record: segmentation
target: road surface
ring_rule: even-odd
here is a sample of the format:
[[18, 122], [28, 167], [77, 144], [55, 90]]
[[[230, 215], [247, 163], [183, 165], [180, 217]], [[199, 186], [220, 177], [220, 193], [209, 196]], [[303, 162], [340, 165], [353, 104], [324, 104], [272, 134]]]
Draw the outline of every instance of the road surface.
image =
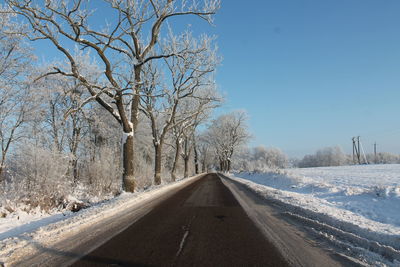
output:
[[287, 266], [287, 262], [273, 245], [269, 242], [255, 225], [229, 190], [216, 174], [208, 174], [203, 178], [188, 186], [157, 206], [151, 212], [111, 239], [107, 242], [76, 262], [71, 266]]

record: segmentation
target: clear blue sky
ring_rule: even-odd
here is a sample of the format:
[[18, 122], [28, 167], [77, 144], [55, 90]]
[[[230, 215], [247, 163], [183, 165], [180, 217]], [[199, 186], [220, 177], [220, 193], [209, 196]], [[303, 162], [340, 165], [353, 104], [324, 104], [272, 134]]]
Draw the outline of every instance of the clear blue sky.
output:
[[291, 156], [301, 156], [326, 146], [340, 145], [346, 152], [351, 152], [351, 137], [360, 134], [366, 151], [372, 152], [374, 141], [378, 143], [378, 151], [400, 152], [400, 0], [283, 0], [267, 1], [255, 0], [249, 1], [225, 0], [215, 22], [220, 52], [224, 58], [223, 65], [219, 68], [217, 78], [221, 90], [227, 93], [227, 102], [223, 110], [246, 109], [250, 117], [249, 124], [254, 137], [251, 146], [260, 144], [279, 147]]
[[[184, 28], [189, 23], [194, 32], [205, 32], [216, 35], [220, 53], [224, 60], [217, 73], [217, 81], [220, 89], [226, 96], [226, 103], [217, 113], [221, 113], [243, 108], [248, 112], [250, 129], [253, 135], [252, 146], [261, 145], [278, 147], [291, 156], [303, 156], [323, 147], [339, 145], [347, 152], [351, 152], [351, 136], [361, 135], [366, 152], [372, 152], [374, 141], [378, 143], [378, 151], [400, 152], [400, 0], [262, 0], [222, 0], [222, 7], [216, 17], [214, 28], [201, 21], [183, 18], [171, 23], [179, 28]], [[45, 43], [39, 42], [36, 46], [42, 53], [41, 58], [47, 58], [53, 55]]]

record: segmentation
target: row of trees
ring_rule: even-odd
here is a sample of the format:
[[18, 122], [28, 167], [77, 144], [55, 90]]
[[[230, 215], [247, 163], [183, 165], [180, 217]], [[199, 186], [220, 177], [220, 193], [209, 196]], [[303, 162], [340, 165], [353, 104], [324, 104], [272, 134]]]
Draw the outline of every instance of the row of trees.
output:
[[[294, 159], [288, 160], [288, 157], [280, 150], [276, 148], [266, 148], [262, 146], [251, 148], [242, 145], [234, 157], [233, 169], [236, 171], [257, 172], [262, 172], [290, 167], [308, 168], [309, 167], [317, 167], [338, 166], [351, 165], [355, 164], [352, 155], [345, 154], [341, 148], [337, 146], [333, 147], [328, 147], [317, 150], [314, 154], [306, 155], [301, 160]], [[400, 155], [384, 152], [380, 152], [376, 154], [367, 154], [366, 157], [367, 163], [372, 164], [400, 164]]]
[[[34, 2], [26, 0], [6, 0], [0, 11], [0, 138], [1, 146], [0, 185], [3, 192], [1, 201], [11, 200], [49, 209], [59, 205], [65, 205], [69, 194], [82, 198], [104, 197], [117, 194], [123, 189], [130, 192], [155, 184], [174, 181], [178, 178], [212, 170], [230, 171], [237, 151], [250, 139], [246, 124], [246, 113], [238, 111], [222, 115], [212, 121], [208, 121], [213, 109], [220, 105], [222, 99], [217, 92], [214, 79], [214, 72], [220, 61], [213, 38], [203, 34], [196, 36], [185, 29], [177, 35], [168, 21], [175, 17], [182, 16], [198, 17], [210, 23], [219, 6], [219, 0], [209, 0], [173, 1], [169, 0], [129, 1], [103, 0], [102, 12], [107, 12], [109, 23], [100, 26], [92, 1], [83, 0]], [[28, 41], [39, 41], [54, 48], [63, 59], [51, 62], [39, 63]]]
[[[214, 154], [219, 155], [220, 168], [227, 171], [230, 167], [230, 160], [235, 147], [245, 140], [242, 128], [244, 117], [238, 113], [223, 116], [225, 124], [218, 124], [221, 120], [212, 121], [209, 129], [199, 134], [199, 126], [205, 123], [213, 110], [222, 101], [215, 87], [214, 72], [220, 61], [214, 39], [204, 34], [197, 36], [184, 29], [176, 35], [173, 30], [173, 17], [197, 17], [210, 24], [219, 6], [219, 0], [189, 1], [154, 0], [144, 1], [128, 1], [102, 0], [102, 8], [96, 9], [99, 2], [83, 0], [34, 2], [26, 0], [6, 0], [0, 11], [0, 140], [1, 144], [0, 179], [2, 190], [9, 192], [24, 191], [24, 197], [32, 199], [33, 193], [55, 199], [73, 190], [78, 191], [81, 185], [91, 188], [93, 194], [119, 192], [122, 184], [124, 190], [131, 192], [149, 185], [172, 181], [181, 176], [185, 177], [214, 167]], [[39, 64], [28, 41], [39, 41], [54, 48], [63, 59]], [[213, 148], [219, 133], [215, 128], [232, 126], [230, 138], [226, 138], [217, 149]], [[107, 12], [107, 23], [100, 20], [96, 12]]]
[[[296, 161], [294, 165], [301, 168], [314, 167], [335, 166], [350, 165], [355, 164], [352, 155], [345, 154], [341, 148], [336, 146], [337, 147], [329, 147], [318, 150], [315, 154], [308, 155], [304, 156], [302, 160]], [[400, 155], [393, 154], [385, 152], [380, 152], [376, 154], [367, 154], [366, 157], [367, 163], [372, 164], [396, 164], [400, 163]]]
[[[66, 114], [68, 116], [95, 102], [114, 119], [124, 136], [122, 152], [123, 158], [123, 182], [125, 190], [132, 192], [135, 188], [135, 136], [138, 130], [141, 110], [151, 121], [154, 148], [156, 152], [155, 183], [160, 184], [160, 156], [165, 136], [175, 125], [186, 124], [202, 112], [195, 111], [183, 118], [176, 115], [186, 99], [202, 102], [199, 106], [204, 110], [217, 100], [213, 91], [214, 83], [211, 75], [218, 61], [211, 38], [204, 36], [196, 38], [186, 31], [178, 35], [174, 34], [171, 28], [166, 28], [167, 21], [178, 16], [197, 16], [211, 23], [212, 17], [219, 7], [219, 0], [205, 0], [202, 4], [195, 0], [178, 3], [171, 1], [125, 1], [103, 0], [107, 5], [106, 10], [110, 23], [101, 26], [93, 24], [94, 4], [86, 0], [64, 1], [48, 1], [38, 4], [25, 0], [7, 0], [3, 14], [17, 14], [27, 25], [27, 29], [12, 29], [15, 35], [24, 36], [32, 40], [45, 40], [62, 54], [66, 59], [65, 64], [54, 64], [51, 70], [43, 74], [41, 78], [61, 77], [79, 87], [79, 98]], [[82, 59], [82, 53], [94, 60], [95, 70]], [[77, 54], [74, 48], [84, 51]]]
[[345, 154], [341, 148], [336, 146], [337, 147], [329, 147], [318, 150], [315, 154], [305, 155], [301, 160], [297, 162], [296, 166], [302, 168], [311, 167], [335, 166], [346, 165], [350, 163], [350, 158]]

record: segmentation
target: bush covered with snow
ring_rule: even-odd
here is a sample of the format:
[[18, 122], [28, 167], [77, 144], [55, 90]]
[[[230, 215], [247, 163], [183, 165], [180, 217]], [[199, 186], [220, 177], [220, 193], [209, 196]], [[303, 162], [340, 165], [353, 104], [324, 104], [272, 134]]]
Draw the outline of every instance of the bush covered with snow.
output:
[[0, 217], [5, 217], [15, 213], [23, 212], [29, 214], [53, 213], [64, 210], [77, 211], [88, 206], [93, 203], [118, 195], [121, 191], [119, 165], [110, 151], [103, 151], [97, 159], [91, 163], [85, 165], [82, 169], [81, 178], [79, 182], [75, 181], [71, 171], [71, 161], [72, 157], [69, 154], [32, 145], [27, 144], [17, 150], [10, 159], [12, 163], [6, 173], [6, 178], [2, 184], [2, 193], [0, 197]]
[[33, 209], [39, 206], [43, 211], [48, 211], [61, 205], [64, 201], [66, 196], [70, 194], [72, 189], [71, 184], [72, 180], [68, 176], [69, 161], [70, 159], [68, 155], [53, 150], [49, 150], [27, 144], [13, 155], [12, 160], [13, 164], [8, 171], [8, 176], [3, 185], [3, 189], [5, 193], [2, 197], [2, 203], [6, 200], [12, 202], [16, 205], [22, 204]]

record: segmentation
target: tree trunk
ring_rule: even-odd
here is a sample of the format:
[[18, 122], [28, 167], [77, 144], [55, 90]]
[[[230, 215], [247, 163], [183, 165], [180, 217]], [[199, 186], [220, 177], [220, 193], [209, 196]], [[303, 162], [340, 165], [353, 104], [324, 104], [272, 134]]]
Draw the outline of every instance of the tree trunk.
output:
[[162, 145], [161, 143], [159, 144], [154, 145], [155, 151], [155, 167], [154, 180], [154, 184], [156, 185], [160, 185], [161, 183], [161, 178], [162, 160]]
[[0, 183], [2, 183], [4, 179], [3, 178], [3, 168], [4, 170], [2, 163], [0, 163]]
[[71, 163], [73, 175], [73, 179], [74, 185], [76, 185], [78, 181], [78, 161], [77, 154], [78, 146], [80, 139], [79, 140], [80, 134], [80, 129], [77, 129], [76, 124], [77, 123], [74, 123], [73, 134], [72, 138], [71, 151], [73, 158]]
[[204, 157], [202, 160], [202, 173], [205, 173], [206, 171], [206, 161]]
[[175, 156], [171, 172], [171, 177], [172, 181], [176, 181], [176, 171], [179, 159], [180, 153], [180, 145], [179, 138], [177, 138], [175, 142], [176, 148], [175, 152]]
[[136, 66], [134, 67], [135, 79], [135, 86], [134, 94], [131, 107], [131, 122], [133, 126], [133, 131], [136, 132], [139, 120], [138, 115], [139, 117], [140, 92], [141, 94], [141, 74], [142, 66], [140, 65], [141, 66]]
[[184, 154], [184, 178], [187, 178], [189, 175], [189, 160], [190, 156], [189, 151], [189, 146], [188, 142], [190, 141], [188, 139], [185, 135], [185, 139]]
[[227, 161], [227, 165], [226, 168], [227, 166], [226, 172], [229, 172], [231, 168], [231, 161], [229, 158]]
[[[127, 135], [125, 142], [123, 145], [123, 187], [125, 191], [130, 192], [134, 192], [135, 188], [135, 184], [134, 153], [134, 138], [133, 133], [135, 133], [137, 128], [138, 122], [141, 82], [141, 72], [142, 66], [134, 66], [135, 83], [134, 88], [134, 94], [131, 105], [131, 110], [130, 119], [131, 127], [124, 125], [124, 135]], [[128, 128], [132, 128], [128, 130], [132, 131], [127, 133]]]
[[193, 141], [194, 157], [195, 173], [196, 175], [199, 174], [199, 165], [198, 152], [196, 146], [195, 137], [193, 137]]
[[0, 182], [2, 180], [2, 176], [4, 168], [4, 157], [2, 157], [0, 164]]
[[78, 160], [75, 155], [71, 161], [70, 159], [70, 166], [68, 171], [68, 175], [71, 175], [72, 173], [73, 180], [73, 184], [76, 185], [77, 185], [78, 181]]
[[[0, 168], [0, 182], [4, 181], [3, 180], [4, 172], [6, 168], [5, 169], [6, 157], [8, 149], [9, 146], [7, 145], [5, 150], [3, 150], [1, 154], [3, 155], [1, 155]], [[8, 144], [10, 143], [9, 141]]]
[[134, 166], [134, 135], [123, 133], [127, 136], [125, 142], [123, 145], [123, 187], [126, 192], [134, 192], [135, 188]]
[[189, 156], [185, 156], [184, 159], [184, 178], [190, 177], [189, 176]]

